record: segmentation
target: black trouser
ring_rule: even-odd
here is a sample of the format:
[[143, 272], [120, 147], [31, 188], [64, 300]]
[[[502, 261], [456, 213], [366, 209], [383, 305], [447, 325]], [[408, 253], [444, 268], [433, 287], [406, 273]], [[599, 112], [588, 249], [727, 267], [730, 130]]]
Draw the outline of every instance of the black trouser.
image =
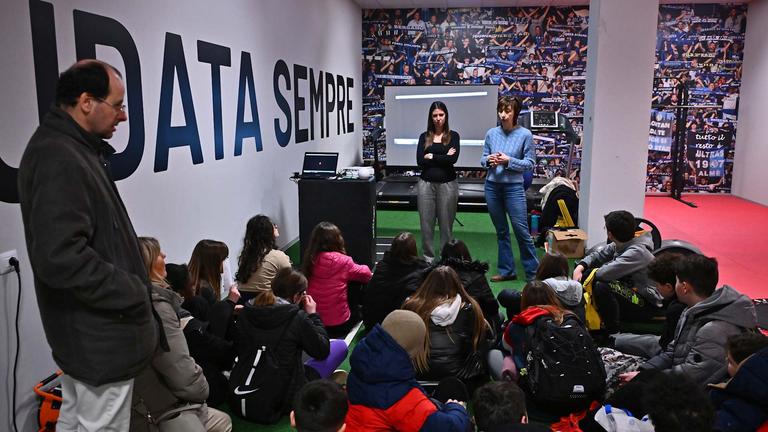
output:
[[618, 333], [620, 321], [627, 322], [648, 322], [659, 316], [663, 316], [663, 309], [657, 307], [635, 293], [633, 289], [618, 281], [605, 282], [597, 281], [593, 284], [593, 297], [605, 331], [609, 334]]

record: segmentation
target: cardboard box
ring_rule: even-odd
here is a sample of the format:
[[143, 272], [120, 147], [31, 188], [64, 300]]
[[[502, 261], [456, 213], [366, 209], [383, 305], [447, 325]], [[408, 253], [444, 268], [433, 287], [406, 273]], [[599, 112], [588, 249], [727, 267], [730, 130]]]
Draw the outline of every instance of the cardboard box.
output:
[[585, 231], [577, 228], [562, 230], [553, 229], [548, 231], [547, 236], [548, 251], [553, 252], [559, 252], [568, 258], [580, 258], [584, 257], [587, 235]]

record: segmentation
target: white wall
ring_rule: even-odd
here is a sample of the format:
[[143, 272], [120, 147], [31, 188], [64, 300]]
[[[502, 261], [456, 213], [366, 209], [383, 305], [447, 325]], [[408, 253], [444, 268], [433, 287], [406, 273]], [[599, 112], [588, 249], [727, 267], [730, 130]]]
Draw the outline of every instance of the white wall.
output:
[[768, 88], [765, 84], [765, 78], [768, 74], [768, 40], [765, 36], [765, 29], [768, 24], [768, 1], [752, 1], [748, 7], [748, 22], [745, 41], [742, 80], [740, 91], [739, 122], [736, 134], [736, 144], [733, 179], [733, 194], [764, 205], [768, 205], [768, 190], [765, 186], [765, 168], [768, 164], [768, 142], [765, 131], [765, 120], [768, 116]]
[[590, 5], [587, 72], [584, 119], [583, 152], [579, 217], [580, 226], [588, 232], [590, 246], [605, 240], [603, 216], [613, 210], [627, 210], [639, 217], [643, 215], [647, 156], [648, 122], [655, 55], [656, 25], [658, 2], [646, 0], [617, 1], [611, 0], [591, 0]]
[[[236, 0], [214, 4], [201, 0], [106, 2], [91, 0], [56, 1], [54, 7], [59, 67], [61, 71], [76, 61], [72, 11], [76, 9], [115, 19], [128, 30], [137, 48], [141, 66], [145, 144], [140, 166], [130, 177], [117, 183], [138, 234], [157, 236], [171, 262], [186, 262], [196, 241], [206, 237], [227, 242], [232, 260], [239, 254], [246, 220], [256, 213], [266, 213], [281, 224], [281, 246], [298, 237], [297, 187], [287, 178], [300, 168], [305, 150], [340, 151], [339, 167], [358, 164], [361, 158], [361, 10], [352, 0]], [[331, 136], [320, 140], [318, 128], [314, 140], [296, 145], [294, 134], [286, 147], [278, 146], [273, 119], [286, 122], [273, 90], [273, 70], [278, 59], [283, 59], [291, 69], [298, 64], [353, 79], [351, 119], [355, 132], [336, 134], [336, 115], [330, 115]], [[4, 1], [0, 18], [0, 92], [3, 96], [0, 120], [0, 160], [12, 167], [17, 167], [28, 139], [38, 123], [29, 2], [25, 0]], [[18, 204], [0, 202], [0, 252], [18, 249], [22, 265], [21, 348], [19, 375], [20, 430], [34, 431], [32, 385], [55, 369], [41, 326], [26, 251]], [[204, 163], [193, 165], [187, 147], [171, 148], [167, 171], [154, 172], [154, 164], [162, 70], [166, 32], [181, 35], [204, 159]], [[264, 151], [256, 152], [253, 138], [244, 141], [242, 157], [233, 155], [241, 51], [250, 52]], [[0, 276], [1, 331], [0, 388], [0, 430], [10, 430], [10, 395], [14, 339], [13, 322], [17, 285], [14, 276]], [[198, 39], [231, 48], [231, 67], [221, 67], [223, 117], [224, 159], [214, 160], [211, 65], [197, 61]], [[115, 49], [99, 46], [96, 56], [123, 69], [123, 61]], [[185, 125], [178, 87], [174, 84], [173, 126]], [[111, 142], [120, 152], [128, 145], [128, 124], [122, 124]], [[304, 80], [298, 87], [309, 106], [309, 83]], [[293, 108], [293, 97], [281, 80], [282, 93]], [[307, 111], [300, 115], [303, 128], [309, 123]], [[246, 121], [252, 117], [247, 109]]]

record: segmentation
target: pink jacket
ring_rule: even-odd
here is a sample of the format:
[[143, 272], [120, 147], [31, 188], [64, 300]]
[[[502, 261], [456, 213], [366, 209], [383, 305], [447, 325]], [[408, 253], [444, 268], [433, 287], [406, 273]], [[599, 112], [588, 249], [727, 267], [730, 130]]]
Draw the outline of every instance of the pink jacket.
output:
[[347, 298], [347, 282], [352, 281], [366, 283], [371, 279], [372, 273], [368, 266], [355, 264], [352, 258], [347, 255], [337, 252], [320, 252], [315, 259], [310, 279], [309, 277], [308, 293], [317, 302], [317, 312], [325, 326], [335, 326], [340, 325], [348, 321], [350, 317], [350, 310]]

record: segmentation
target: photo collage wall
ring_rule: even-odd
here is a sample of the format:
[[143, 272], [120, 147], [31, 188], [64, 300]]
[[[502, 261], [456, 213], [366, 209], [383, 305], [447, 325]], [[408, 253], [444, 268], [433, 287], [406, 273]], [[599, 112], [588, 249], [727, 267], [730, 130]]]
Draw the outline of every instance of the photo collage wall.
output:
[[[374, 161], [374, 141], [378, 150], [378, 162], [385, 162], [385, 131], [381, 128], [384, 111], [384, 86], [399, 85], [427, 85], [478, 84], [498, 86], [499, 94], [520, 97], [524, 109], [559, 111], [569, 118], [575, 131], [580, 134], [582, 129], [587, 43], [588, 7], [579, 7], [476, 8], [440, 9], [417, 8], [408, 9], [364, 10], [363, 15], [363, 114], [364, 138], [363, 157], [369, 164]], [[535, 174], [542, 177], [565, 174], [571, 147], [564, 134], [536, 134], [537, 162]], [[581, 150], [578, 142], [574, 145], [570, 176], [578, 180]], [[466, 177], [483, 176], [485, 171], [459, 173]]]
[[735, 136], [746, 24], [747, 5], [698, 4], [694, 5], [660, 5], [652, 106], [650, 119], [649, 150], [646, 189], [649, 193], [660, 192], [667, 193], [672, 190], [672, 164], [671, 151], [676, 128], [675, 105], [680, 103], [677, 88], [681, 81], [688, 89], [690, 107], [685, 124], [686, 129], [684, 147], [685, 170], [683, 174], [684, 192], [730, 193], [732, 180]]

